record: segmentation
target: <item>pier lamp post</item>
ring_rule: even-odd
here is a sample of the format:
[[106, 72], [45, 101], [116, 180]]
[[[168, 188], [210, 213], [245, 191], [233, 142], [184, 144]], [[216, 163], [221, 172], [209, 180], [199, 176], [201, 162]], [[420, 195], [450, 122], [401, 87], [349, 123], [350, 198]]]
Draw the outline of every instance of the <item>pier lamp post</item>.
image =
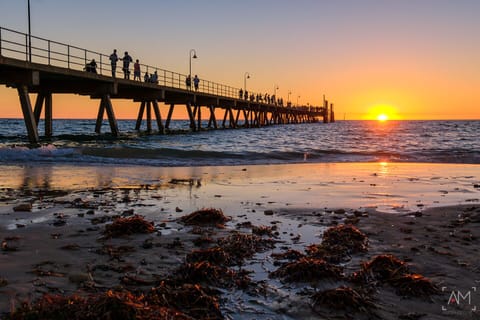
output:
[[[191, 73], [192, 66], [191, 68], [192, 62], [192, 58], [195, 59], [197, 59], [197, 57], [195, 49], [191, 49], [189, 52], [189, 75], [191, 79], [191, 74], [192, 72]], [[193, 52], [193, 57], [192, 55]]]
[[300, 95], [298, 95], [297, 98], [296, 106], [298, 107], [299, 105], [299, 101]]
[[33, 61], [32, 60], [32, 52], [31, 35], [31, 22], [30, 5], [30, 0], [28, 0], [27, 6], [28, 10], [28, 30], [29, 48], [29, 62]]
[[250, 75], [249, 72], [245, 72], [244, 77], [244, 92], [246, 92], [246, 80], [249, 79], [250, 79]]
[[274, 86], [274, 96], [276, 96], [276, 90], [280, 89], [279, 88], [279, 87], [276, 83]]
[[287, 100], [287, 107], [290, 102], [290, 96], [292, 92], [290, 91], [288, 91]]

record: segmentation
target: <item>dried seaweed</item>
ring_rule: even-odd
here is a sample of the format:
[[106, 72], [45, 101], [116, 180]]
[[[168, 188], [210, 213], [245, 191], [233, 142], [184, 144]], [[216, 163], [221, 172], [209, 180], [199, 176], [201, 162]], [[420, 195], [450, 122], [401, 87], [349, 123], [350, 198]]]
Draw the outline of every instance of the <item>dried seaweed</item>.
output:
[[142, 216], [138, 215], [134, 215], [134, 216], [123, 218], [122, 217], [115, 219], [113, 223], [105, 226], [104, 235], [108, 238], [117, 237], [139, 233], [145, 234], [154, 232], [153, 222], [149, 222], [145, 220]]
[[215, 225], [219, 227], [223, 227], [226, 222], [230, 221], [230, 218], [225, 216], [222, 211], [223, 210], [211, 208], [206, 209], [202, 209], [194, 212], [188, 215], [181, 217], [180, 220], [183, 223], [187, 225]]
[[223, 248], [219, 247], [215, 247], [202, 250], [195, 250], [186, 255], [186, 260], [188, 263], [192, 263], [204, 261], [207, 261], [213, 264], [220, 265], [229, 264], [230, 258]]
[[367, 236], [354, 226], [350, 225], [346, 225], [342, 224], [337, 226], [331, 227], [324, 232], [322, 241], [322, 245], [326, 247], [335, 247], [335, 250], [347, 253], [356, 253], [363, 252], [367, 251], [368, 241]]
[[406, 274], [399, 276], [395, 277], [389, 280], [389, 284], [396, 288], [398, 293], [403, 296], [418, 297], [428, 297], [432, 295], [437, 294], [440, 292], [439, 288], [429, 279], [419, 274]]
[[197, 319], [223, 319], [223, 316], [220, 310], [218, 297], [216, 295], [212, 290], [205, 288], [198, 284], [184, 284], [178, 287], [168, 285], [163, 281], [160, 285], [152, 289], [150, 293], [146, 297], [151, 304], [162, 306], [179, 310], [184, 310], [185, 313]]
[[326, 279], [341, 279], [343, 270], [341, 267], [330, 264], [324, 260], [320, 259], [306, 258], [306, 257], [293, 262], [286, 263], [275, 271], [269, 274], [272, 277], [281, 278], [287, 282], [301, 282], [312, 283]]
[[200, 261], [202, 262], [186, 263], [179, 267], [175, 272], [175, 277], [171, 280], [176, 284], [186, 284], [184, 283], [195, 284], [199, 283], [221, 287], [235, 287], [244, 288], [250, 285], [251, 281], [245, 271], [237, 272], [224, 266], [215, 265], [207, 261]]
[[252, 226], [252, 233], [256, 235], [263, 236], [265, 235], [268, 236], [272, 237], [274, 235], [274, 231], [278, 230], [277, 229], [277, 226]]
[[305, 255], [298, 251], [293, 249], [290, 249], [282, 253], [272, 253], [271, 255], [274, 259], [279, 260], [297, 260], [303, 257]]
[[256, 235], [246, 234], [236, 232], [226, 238], [221, 239], [218, 241], [218, 245], [223, 248], [225, 252], [229, 255], [232, 264], [242, 264], [245, 259], [250, 258], [257, 252], [261, 252], [267, 249], [270, 249], [274, 247], [274, 240], [270, 239], [265, 239], [261, 237]]
[[353, 282], [361, 282], [365, 283], [373, 281], [388, 281], [397, 276], [401, 276], [409, 272], [408, 267], [405, 262], [399, 259], [392, 255], [386, 254], [382, 255], [379, 255], [375, 257], [370, 261], [362, 264], [361, 270], [353, 274], [351, 278]]
[[371, 313], [376, 307], [372, 300], [369, 296], [362, 292], [346, 286], [342, 286], [337, 288], [323, 291], [315, 293], [311, 298], [312, 302], [312, 307], [315, 312], [320, 313], [323, 308], [327, 308], [349, 312], [354, 312]]
[[55, 295], [45, 295], [33, 305], [25, 303], [18, 309], [6, 317], [6, 319], [13, 320], [27, 319], [32, 320], [48, 319], [63, 320], [111, 319], [140, 320], [155, 319], [153, 320], [168, 319], [191, 320], [192, 318], [176, 310], [148, 303], [143, 295], [138, 296], [126, 291], [117, 292], [111, 291], [90, 296], [84, 297], [76, 295], [66, 297]]

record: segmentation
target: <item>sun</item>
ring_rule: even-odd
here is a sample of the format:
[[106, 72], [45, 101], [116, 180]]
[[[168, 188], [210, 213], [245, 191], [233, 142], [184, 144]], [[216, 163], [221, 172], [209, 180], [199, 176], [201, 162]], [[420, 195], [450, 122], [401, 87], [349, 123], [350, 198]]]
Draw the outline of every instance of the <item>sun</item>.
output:
[[388, 115], [381, 113], [383, 114], [379, 114], [377, 117], [377, 120], [383, 122], [383, 121], [387, 121], [389, 119]]

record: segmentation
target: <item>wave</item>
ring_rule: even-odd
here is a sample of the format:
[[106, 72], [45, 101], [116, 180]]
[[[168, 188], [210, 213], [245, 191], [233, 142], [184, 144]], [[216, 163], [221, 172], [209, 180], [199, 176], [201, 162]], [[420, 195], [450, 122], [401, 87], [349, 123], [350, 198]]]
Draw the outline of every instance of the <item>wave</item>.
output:
[[426, 150], [410, 152], [364, 151], [348, 151], [333, 149], [281, 150], [241, 151], [196, 150], [172, 148], [159, 148], [155, 149], [116, 145], [107, 147], [84, 146], [70, 147], [59, 147], [50, 144], [35, 148], [31, 148], [19, 146], [11, 147], [0, 147], [0, 163], [58, 163], [106, 164], [129, 165], [178, 166], [196, 166], [264, 164], [297, 163], [346, 162], [415, 162], [442, 163], [461, 163], [476, 164], [480, 163], [480, 151], [461, 149], [437, 150]]

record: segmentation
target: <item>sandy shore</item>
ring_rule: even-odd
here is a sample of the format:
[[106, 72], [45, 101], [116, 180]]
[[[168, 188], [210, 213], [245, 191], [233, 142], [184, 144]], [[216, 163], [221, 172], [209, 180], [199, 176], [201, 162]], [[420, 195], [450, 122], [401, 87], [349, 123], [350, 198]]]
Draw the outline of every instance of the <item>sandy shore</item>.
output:
[[[480, 166], [405, 164], [323, 164], [317, 165], [257, 166], [200, 168], [92, 167], [41, 166], [26, 168], [5, 165], [0, 174], [0, 237], [3, 243], [0, 258], [0, 312], [4, 314], [20, 306], [23, 301], [34, 302], [45, 293], [65, 295], [77, 294], [84, 295], [122, 288], [145, 291], [178, 272], [190, 252], [213, 245], [238, 232], [251, 235], [257, 227], [267, 227], [270, 232], [258, 233], [264, 241], [272, 239], [273, 245], [264, 247], [232, 268], [236, 271], [247, 270], [252, 284], [249, 289], [220, 285], [219, 299], [223, 317], [237, 319], [314, 319], [318, 318], [387, 319], [476, 319], [475, 305], [480, 306], [480, 294], [475, 291], [480, 280], [478, 256], [480, 229]], [[351, 281], [352, 274], [361, 270], [361, 264], [383, 254], [391, 254], [407, 264], [410, 272], [426, 276], [437, 289], [437, 293], [425, 296], [406, 296], [387, 283], [368, 283], [368, 297], [372, 304], [365, 310], [336, 310], [327, 307], [313, 308], [312, 293], [344, 285], [354, 288], [363, 287]], [[341, 279], [293, 283], [271, 275], [287, 262], [276, 259], [274, 255], [292, 249], [306, 255], [308, 245], [320, 244], [325, 229], [346, 223], [352, 224], [368, 237], [367, 251], [350, 252], [336, 264], [343, 268]], [[153, 223], [155, 232], [147, 234], [136, 234], [112, 238], [105, 237], [105, 228], [117, 217], [129, 218], [136, 213]], [[200, 229], [180, 222], [179, 218], [201, 208], [219, 208], [232, 219], [222, 228], [211, 226]], [[210, 238], [210, 245], [199, 245], [198, 238]], [[450, 301], [453, 291], [459, 299], [454, 303]]]

